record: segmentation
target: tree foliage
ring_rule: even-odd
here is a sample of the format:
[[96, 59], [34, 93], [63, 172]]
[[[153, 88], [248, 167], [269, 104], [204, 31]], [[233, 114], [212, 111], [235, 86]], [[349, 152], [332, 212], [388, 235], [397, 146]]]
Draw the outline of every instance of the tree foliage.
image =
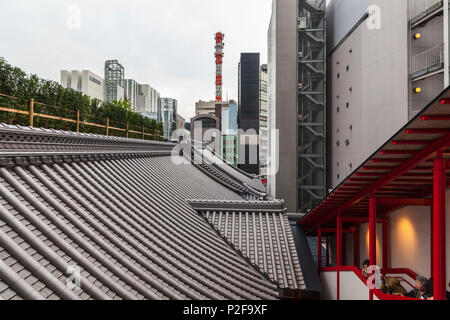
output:
[[[80, 113], [80, 120], [105, 125], [106, 119], [110, 118], [110, 126], [125, 129], [128, 121], [129, 129], [141, 132], [144, 126], [146, 133], [153, 133], [156, 128], [162, 133], [163, 125], [134, 112], [129, 101], [123, 100], [110, 103], [102, 103], [70, 88], [65, 88], [55, 82], [40, 78], [36, 75], [28, 74], [19, 68], [10, 65], [5, 59], [0, 57], [0, 93], [25, 100], [17, 100], [4, 97], [0, 97], [0, 105], [4, 107], [25, 110], [29, 108], [29, 101], [32, 97], [35, 101], [35, 112], [67, 118], [76, 119], [78, 109]], [[35, 127], [41, 127], [65, 130], [76, 130], [75, 125], [71, 123], [57, 120], [53, 120], [35, 117]], [[0, 122], [14, 124], [29, 125], [27, 116], [14, 113], [0, 112]], [[86, 125], [81, 125], [80, 131], [90, 133], [105, 134], [105, 129]], [[111, 130], [110, 135], [125, 136], [125, 132]], [[138, 138], [141, 136], [130, 134], [130, 138]]]

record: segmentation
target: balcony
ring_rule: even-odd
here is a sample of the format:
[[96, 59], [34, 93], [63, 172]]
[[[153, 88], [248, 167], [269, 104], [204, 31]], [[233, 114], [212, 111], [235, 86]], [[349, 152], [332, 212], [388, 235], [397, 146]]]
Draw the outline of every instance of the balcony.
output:
[[411, 72], [410, 70], [412, 80], [419, 80], [437, 73], [443, 72], [444, 66], [444, 44], [439, 44], [439, 45], [425, 51], [411, 58]]
[[412, 28], [416, 27], [428, 21], [438, 14], [443, 10], [443, 0], [410, 0], [410, 20]]

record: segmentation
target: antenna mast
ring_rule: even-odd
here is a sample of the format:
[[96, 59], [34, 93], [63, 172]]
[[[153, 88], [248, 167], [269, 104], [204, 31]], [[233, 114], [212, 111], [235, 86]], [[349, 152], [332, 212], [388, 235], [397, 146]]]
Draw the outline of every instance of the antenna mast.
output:
[[216, 40], [215, 49], [216, 71], [216, 102], [222, 102], [223, 100], [222, 96], [223, 90], [223, 66], [222, 68], [223, 62], [224, 53], [223, 51], [224, 47], [224, 43], [223, 41], [225, 36], [223, 33], [219, 32], [215, 34], [215, 42]]

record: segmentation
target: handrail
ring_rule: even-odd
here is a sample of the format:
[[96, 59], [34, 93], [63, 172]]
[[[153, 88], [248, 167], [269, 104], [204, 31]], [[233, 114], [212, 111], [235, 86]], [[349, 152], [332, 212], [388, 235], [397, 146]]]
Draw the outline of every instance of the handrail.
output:
[[418, 275], [413, 271], [407, 268], [391, 268], [389, 269], [382, 269], [382, 273], [401, 274], [405, 274], [412, 278], [412, 279], [416, 279]]
[[[367, 285], [367, 280], [363, 276], [361, 271], [355, 266], [343, 266], [339, 267], [324, 267], [319, 270], [322, 272], [352, 272], [363, 282], [366, 287]], [[378, 289], [371, 290], [375, 296], [381, 300], [421, 300], [414, 298], [399, 296], [391, 295], [385, 293]], [[385, 269], [390, 271], [394, 270], [398, 270], [403, 271], [408, 270], [414, 274], [411, 270], [407, 269]], [[404, 272], [400, 272], [406, 274], [410, 275]], [[396, 273], [394, 272], [387, 272], [390, 273]]]
[[410, 0], [410, 18], [411, 20], [419, 16], [422, 16], [427, 14], [430, 10], [431, 9], [438, 5], [438, 4], [444, 2], [441, 0]]
[[[0, 93], [0, 97], [23, 101], [27, 103], [30, 102], [31, 105], [24, 105], [28, 110], [23, 110], [5, 107], [0, 106], [0, 112], [5, 112], [25, 115], [30, 117], [30, 126], [34, 126], [32, 120], [34, 117], [54, 120], [77, 124], [77, 132], [79, 132], [79, 125], [83, 125], [105, 129], [106, 129], [108, 134], [110, 130], [114, 131], [127, 132], [127, 138], [129, 133], [139, 135], [144, 139], [147, 137], [153, 137], [154, 139], [163, 138], [159, 130], [153, 129], [154, 133], [146, 133], [145, 130], [149, 128], [142, 127], [142, 131], [131, 130], [128, 123], [117, 122], [117, 124], [121, 124], [125, 128], [120, 128], [116, 126], [110, 126], [108, 118], [106, 125], [95, 123], [80, 119], [80, 112], [78, 111], [50, 105], [34, 101], [33, 99], [29, 100]], [[55, 108], [69, 112], [75, 112], [77, 119], [72, 119], [54, 115], [41, 113], [34, 111], [34, 105], [40, 105]], [[91, 115], [86, 115], [90, 117], [95, 117]]]
[[444, 45], [443, 43], [426, 50], [412, 57], [411, 58], [411, 75], [421, 71], [425, 71], [434, 66], [442, 64], [444, 61]]

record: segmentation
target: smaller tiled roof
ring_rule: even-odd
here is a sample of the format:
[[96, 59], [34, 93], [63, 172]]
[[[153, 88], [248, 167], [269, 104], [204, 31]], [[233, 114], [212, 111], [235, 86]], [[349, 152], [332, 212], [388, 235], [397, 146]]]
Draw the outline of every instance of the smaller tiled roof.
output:
[[208, 149], [202, 146], [187, 144], [180, 145], [179, 148], [183, 150], [185, 156], [192, 161], [192, 163], [209, 176], [241, 195], [245, 199], [251, 201], [259, 200], [262, 201], [271, 199], [271, 198], [258, 176], [252, 176], [243, 172], [237, 168], [233, 167], [220, 157], [217, 156]]
[[294, 289], [305, 290], [306, 288], [287, 215], [285, 209], [284, 202], [280, 201], [253, 202], [249, 201], [221, 201], [199, 200], [190, 200], [189, 202], [194, 209], [201, 214], [216, 231], [245, 258], [272, 281], [281, 289]]

